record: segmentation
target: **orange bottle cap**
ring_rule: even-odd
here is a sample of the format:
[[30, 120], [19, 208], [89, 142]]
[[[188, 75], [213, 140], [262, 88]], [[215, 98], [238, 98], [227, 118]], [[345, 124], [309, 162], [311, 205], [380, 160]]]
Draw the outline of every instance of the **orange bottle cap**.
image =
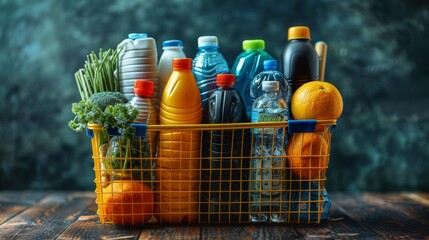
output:
[[308, 27], [304, 26], [297, 26], [293, 27], [290, 27], [288, 30], [288, 40], [299, 39], [306, 39], [310, 40], [310, 30]]
[[216, 78], [216, 85], [220, 87], [233, 87], [231, 86], [235, 85], [235, 75], [233, 74], [218, 74]]
[[134, 84], [133, 92], [138, 96], [143, 97], [152, 97], [154, 93], [154, 82], [147, 80], [136, 80]]
[[173, 71], [176, 70], [192, 70], [192, 58], [174, 58], [172, 62], [172, 65]]

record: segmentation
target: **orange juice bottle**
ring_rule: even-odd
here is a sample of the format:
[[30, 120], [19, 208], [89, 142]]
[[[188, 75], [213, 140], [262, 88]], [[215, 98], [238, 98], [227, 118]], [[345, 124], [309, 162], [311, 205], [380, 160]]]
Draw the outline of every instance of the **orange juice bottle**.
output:
[[[192, 130], [183, 131], [179, 130], [176, 131], [160, 131], [159, 152], [156, 173], [157, 182], [156, 186], [157, 198], [159, 204], [157, 208], [159, 220], [168, 223], [195, 222], [198, 218], [198, 211], [200, 168], [200, 131]], [[192, 58], [175, 58], [172, 63], [173, 71], [166, 85], [162, 95], [159, 114], [160, 125], [191, 124], [199, 124], [202, 120], [202, 105], [200, 93], [194, 76], [192, 72]]]

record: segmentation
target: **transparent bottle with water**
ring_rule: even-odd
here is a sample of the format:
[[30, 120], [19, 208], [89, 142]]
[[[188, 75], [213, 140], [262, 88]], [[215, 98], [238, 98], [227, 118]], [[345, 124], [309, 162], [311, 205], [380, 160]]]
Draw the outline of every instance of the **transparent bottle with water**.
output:
[[277, 70], [278, 65], [276, 60], [265, 60], [263, 64], [264, 66], [264, 71], [261, 72], [255, 76], [252, 80], [250, 91], [250, 95], [252, 99], [252, 101], [254, 101], [258, 98], [263, 95], [262, 84], [262, 82], [267, 81], [278, 81], [279, 83], [279, 93], [282, 98], [286, 100], [287, 90], [287, 84], [288, 84], [285, 77], [283, 73]]
[[[286, 155], [284, 147], [286, 143], [286, 139], [284, 135], [285, 128], [256, 128], [252, 130], [253, 134], [253, 145], [250, 177], [251, 181], [250, 188], [251, 197], [250, 210], [251, 213], [249, 217], [251, 222], [283, 222], [287, 221], [287, 206], [281, 203], [285, 193], [283, 181], [285, 177]], [[288, 110], [285, 100], [279, 96], [279, 82], [275, 81], [266, 81], [262, 83], [262, 89], [265, 93], [255, 101], [252, 108], [252, 122], [265, 122], [286, 121], [288, 118]]]
[[193, 61], [192, 71], [196, 79], [198, 87], [200, 91], [203, 107], [205, 106], [207, 102], [209, 97], [213, 91], [217, 89], [216, 82], [216, 75], [218, 74], [229, 73], [229, 68], [227, 63], [225, 59], [219, 50], [218, 42], [218, 38], [215, 36], [202, 36], [198, 38], [198, 51]]

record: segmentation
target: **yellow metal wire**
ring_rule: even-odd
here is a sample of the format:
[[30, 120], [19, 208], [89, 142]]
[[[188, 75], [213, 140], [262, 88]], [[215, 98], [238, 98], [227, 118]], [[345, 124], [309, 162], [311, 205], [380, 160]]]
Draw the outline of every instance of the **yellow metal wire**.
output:
[[[315, 134], [322, 135], [327, 145], [327, 151], [323, 152], [321, 147], [318, 152], [302, 153], [286, 155], [288, 141], [286, 131], [289, 122], [211, 124], [147, 125], [147, 137], [119, 143], [119, 150], [116, 156], [112, 152], [112, 136], [103, 142], [106, 131], [102, 126], [88, 123], [88, 128], [94, 132], [91, 142], [93, 155], [98, 213], [101, 223], [112, 224], [144, 224], [150, 214], [150, 223], [184, 223], [188, 222], [203, 223], [251, 223], [250, 214], [280, 216], [283, 223], [320, 223], [323, 210], [327, 164], [322, 166], [321, 161], [310, 162], [309, 166], [299, 166], [299, 176], [304, 172], [313, 171], [319, 172], [318, 176], [310, 179], [295, 176], [289, 163], [293, 158], [314, 159], [329, 158], [332, 129], [325, 128], [336, 125], [336, 120], [317, 120], [316, 127], [325, 126]], [[281, 179], [251, 179], [251, 172], [265, 171], [263, 167], [252, 167], [251, 162], [258, 157], [251, 154], [255, 151], [254, 139], [250, 133], [252, 129], [261, 129], [266, 132], [274, 128], [283, 129], [282, 145], [284, 145], [283, 154], [279, 156], [263, 156], [271, 165], [273, 161], [282, 161], [283, 165], [271, 168], [269, 175], [277, 171], [281, 172]], [[112, 183], [120, 180], [130, 181], [147, 186], [155, 198], [149, 199], [147, 190], [129, 188], [127, 184], [120, 185], [117, 194], [107, 190]], [[220, 142], [237, 138], [242, 140], [240, 144], [232, 141], [232, 147], [220, 146], [219, 157], [210, 150], [208, 155], [203, 155], [203, 148], [215, 149], [215, 137], [220, 137]], [[162, 138], [162, 133], [170, 134], [170, 140], [166, 141], [169, 146], [176, 146], [166, 156], [159, 153], [161, 147], [156, 139]], [[252, 189], [252, 184], [266, 184], [270, 189]], [[254, 211], [249, 207], [253, 204], [270, 207]], [[206, 201], [203, 196], [215, 196], [220, 198], [219, 202], [210, 200]], [[259, 200], [252, 200], [252, 194], [259, 195]], [[191, 154], [192, 148], [199, 152], [196, 156]], [[244, 141], [248, 141], [249, 150], [244, 148]], [[304, 142], [304, 135], [300, 135], [299, 141]], [[240, 166], [234, 166], [232, 162], [240, 162]], [[282, 205], [280, 209], [273, 208], [274, 205]], [[219, 160], [218, 168], [212, 164]], [[276, 194], [280, 195], [280, 199], [273, 199]], [[308, 148], [313, 149], [313, 139]], [[262, 199], [264, 194], [268, 194], [269, 198]], [[150, 151], [146, 155], [143, 149]], [[309, 197], [313, 193], [317, 198]], [[112, 164], [117, 164], [112, 171]], [[230, 176], [223, 180], [223, 175]], [[281, 188], [272, 187], [280, 184]], [[265, 222], [276, 222], [270, 219]], [[133, 151], [140, 152], [136, 156]], [[235, 149], [239, 154], [233, 154]], [[275, 151], [274, 147], [268, 151]]]

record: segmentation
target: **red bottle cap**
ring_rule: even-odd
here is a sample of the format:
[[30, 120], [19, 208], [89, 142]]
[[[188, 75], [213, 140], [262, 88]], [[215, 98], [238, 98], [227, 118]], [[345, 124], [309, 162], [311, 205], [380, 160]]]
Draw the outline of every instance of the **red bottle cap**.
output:
[[154, 82], [147, 80], [136, 80], [134, 84], [133, 92], [138, 96], [143, 97], [152, 97], [154, 93]]
[[192, 58], [174, 58], [172, 62], [172, 66], [173, 70], [192, 70]]
[[235, 86], [235, 75], [233, 74], [218, 74], [216, 78], [216, 85], [220, 87], [229, 87], [231, 88], [234, 84]]

